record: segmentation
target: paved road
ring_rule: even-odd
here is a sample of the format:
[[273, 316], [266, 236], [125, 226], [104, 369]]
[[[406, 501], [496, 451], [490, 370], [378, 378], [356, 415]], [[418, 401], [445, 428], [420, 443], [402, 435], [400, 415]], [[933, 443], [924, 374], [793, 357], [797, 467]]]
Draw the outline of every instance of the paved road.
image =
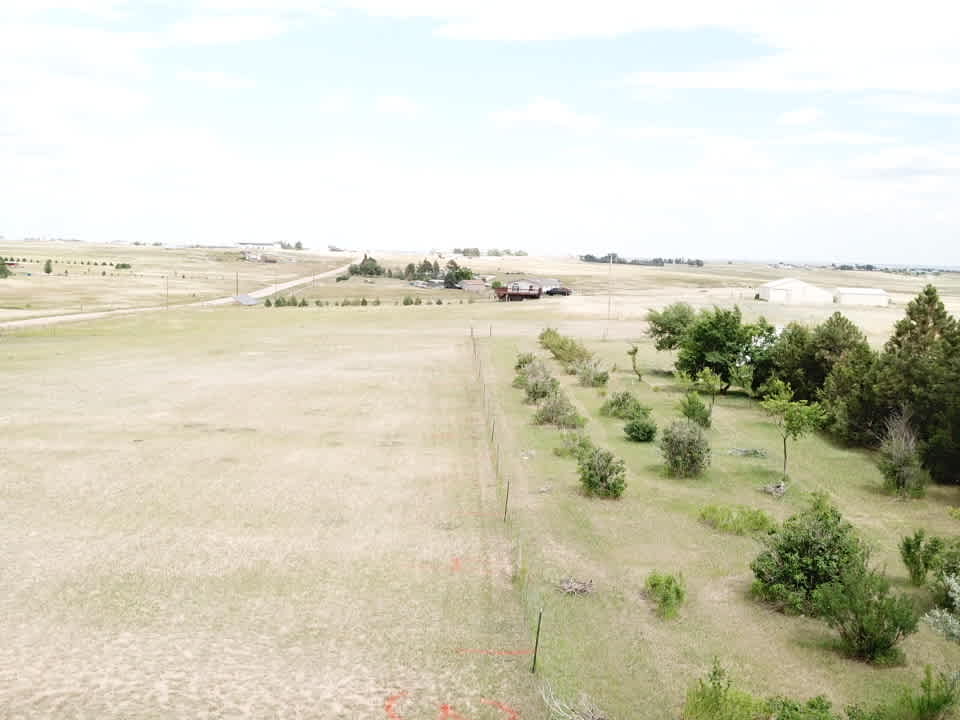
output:
[[[11, 329], [92, 320], [115, 316], [157, 311], [167, 309], [164, 305], [151, 306], [92, 312], [48, 316], [18, 320], [0, 322], [0, 329]], [[317, 274], [299, 278], [283, 283], [273, 284], [247, 294], [256, 298], [265, 297], [277, 292], [308, 284], [314, 281], [338, 275], [346, 271], [350, 264], [359, 262], [361, 258], [357, 257], [347, 264], [334, 269]], [[172, 309], [229, 305], [235, 301], [233, 295], [215, 299], [171, 306]]]

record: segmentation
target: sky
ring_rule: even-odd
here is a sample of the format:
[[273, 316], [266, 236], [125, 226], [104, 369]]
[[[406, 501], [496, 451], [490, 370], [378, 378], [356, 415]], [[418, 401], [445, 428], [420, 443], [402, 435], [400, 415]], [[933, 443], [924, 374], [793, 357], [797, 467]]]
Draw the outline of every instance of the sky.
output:
[[0, 0], [0, 235], [179, 244], [275, 240], [361, 249], [512, 248], [555, 254], [614, 251], [623, 255], [960, 265], [960, 4], [952, 1], [690, 0], [651, 4], [628, 0]]

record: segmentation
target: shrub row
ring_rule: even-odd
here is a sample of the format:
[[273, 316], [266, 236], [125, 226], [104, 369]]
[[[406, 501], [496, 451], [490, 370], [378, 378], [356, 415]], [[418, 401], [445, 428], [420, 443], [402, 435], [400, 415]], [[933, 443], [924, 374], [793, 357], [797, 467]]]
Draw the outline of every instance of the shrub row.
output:
[[584, 345], [575, 339], [564, 336], [554, 329], [546, 328], [539, 336], [539, 342], [564, 368], [566, 372], [577, 376], [580, 384], [586, 387], [601, 387], [606, 385], [610, 375], [609, 371], [600, 369], [600, 363]]
[[935, 678], [931, 667], [927, 665], [919, 689], [904, 688], [893, 702], [867, 709], [857, 706], [846, 707], [842, 713], [834, 711], [830, 702], [821, 695], [803, 702], [783, 697], [757, 698], [735, 687], [723, 667], [716, 660], [706, 679], [699, 680], [688, 692], [682, 713], [683, 720], [940, 720], [955, 706], [960, 698], [960, 673], [942, 674]]
[[599, 411], [601, 415], [627, 420], [624, 426], [624, 432], [629, 439], [638, 442], [652, 442], [657, 434], [657, 425], [650, 416], [650, 408], [642, 405], [636, 397], [627, 390], [614, 393], [604, 402]]
[[564, 431], [561, 447], [554, 450], [557, 455], [574, 458], [577, 462], [580, 481], [586, 494], [617, 498], [621, 496], [626, 486], [626, 467], [624, 462], [607, 450], [594, 445], [587, 434], [579, 430], [587, 422], [577, 411], [543, 361], [530, 353], [522, 353], [517, 356], [515, 367], [517, 374], [512, 386], [525, 390], [526, 401], [536, 405], [533, 421], [539, 425], [552, 425]]
[[[354, 307], [379, 306], [385, 303], [378, 298], [374, 298], [368, 301], [364, 296], [358, 299], [346, 298], [340, 301], [332, 301], [315, 300], [313, 304], [317, 307]], [[307, 307], [310, 303], [304, 298], [297, 298], [293, 294], [289, 297], [280, 296], [273, 299], [267, 298], [264, 303], [265, 307]], [[425, 301], [419, 297], [404, 296], [403, 300], [394, 300], [394, 306], [425, 305], [444, 305], [441, 298], [432, 299], [428, 297]], [[475, 301], [470, 297], [467, 302], [471, 304]], [[464, 300], [460, 299], [458, 304], [464, 304]], [[451, 300], [446, 304], [453, 304]]]

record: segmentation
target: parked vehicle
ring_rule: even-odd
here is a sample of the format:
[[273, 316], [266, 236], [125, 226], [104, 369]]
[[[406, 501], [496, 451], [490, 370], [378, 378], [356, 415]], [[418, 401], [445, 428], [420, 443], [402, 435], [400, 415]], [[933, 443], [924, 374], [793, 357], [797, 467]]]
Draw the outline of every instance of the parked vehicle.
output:
[[572, 289], [564, 287], [555, 287], [547, 290], [544, 294], [554, 296], [558, 295], [563, 296], [568, 296], [572, 294]]

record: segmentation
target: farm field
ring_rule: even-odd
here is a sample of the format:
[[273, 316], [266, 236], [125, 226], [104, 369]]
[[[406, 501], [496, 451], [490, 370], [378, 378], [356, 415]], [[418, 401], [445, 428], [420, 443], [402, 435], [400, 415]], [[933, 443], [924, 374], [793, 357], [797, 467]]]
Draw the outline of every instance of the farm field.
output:
[[[780, 521], [804, 506], [812, 491], [825, 490], [868, 541], [900, 591], [914, 594], [896, 549], [899, 537], [918, 527], [953, 537], [960, 525], [947, 511], [960, 503], [958, 488], [933, 486], [924, 499], [906, 503], [882, 494], [873, 456], [812, 435], [793, 447], [790, 493], [777, 501], [759, 490], [778, 477], [780, 438], [755, 402], [739, 396], [721, 397], [714, 412], [712, 468], [698, 481], [667, 478], [655, 446], [626, 442], [619, 421], [598, 416], [601, 394], [552, 368], [583, 415], [593, 441], [627, 460], [627, 491], [618, 502], [581, 496], [574, 461], [554, 455], [560, 433], [531, 424], [532, 409], [511, 384], [517, 352], [538, 351], [537, 334], [548, 325], [581, 340], [607, 364], [617, 364], [606, 392], [629, 389], [651, 408], [661, 428], [675, 415], [680, 392], [669, 372], [674, 358], [644, 337], [646, 309], [682, 299], [699, 306], [740, 304], [746, 317], [819, 322], [839, 308], [880, 344], [923, 280], [872, 273], [821, 272], [813, 282], [852, 285], [854, 275], [899, 294], [894, 308], [785, 307], [753, 301], [751, 287], [787, 273], [757, 265], [682, 270], [616, 266], [609, 323], [606, 266], [522, 257], [466, 260], [477, 271], [558, 277], [577, 291], [570, 297], [504, 305], [456, 291], [419, 291], [398, 280], [323, 282], [293, 292], [312, 303], [304, 308], [188, 308], [67, 326], [4, 331], [0, 343], [5, 459], [0, 486], [0, 637], [0, 717], [282, 717], [500, 720], [515, 717], [548, 720], [538, 691], [545, 680], [566, 698], [587, 692], [613, 720], [678, 718], [686, 690], [719, 656], [740, 687], [760, 695], [827, 696], [838, 705], [889, 699], [904, 685], [916, 686], [926, 662], [941, 670], [960, 666], [960, 649], [924, 626], [904, 643], [905, 665], [879, 669], [843, 658], [824, 622], [774, 612], [748, 595], [757, 540], [718, 533], [697, 520], [705, 504], [740, 504], [761, 508]], [[677, 620], [659, 619], [642, 589], [653, 569], [684, 574], [690, 595]], [[564, 596], [554, 586], [567, 576], [595, 582], [592, 595]], [[936, 281], [949, 309], [959, 307], [960, 279], [949, 275]], [[545, 610], [537, 675], [528, 672], [538, 609]], [[378, 307], [315, 307], [314, 301], [380, 298]], [[639, 340], [643, 384], [630, 371], [626, 349]], [[731, 457], [732, 448], [763, 448], [767, 458]], [[397, 306], [408, 293], [443, 305]], [[380, 259], [389, 268], [412, 260], [400, 255]], [[507, 478], [511, 489], [507, 524], [502, 520]]]
[[496, 489], [483, 429], [468, 337], [446, 333], [388, 332], [318, 311], [298, 316], [227, 308], [157, 314], [20, 334], [3, 340], [3, 394], [18, 398], [0, 413], [5, 444], [0, 531], [4, 593], [0, 599], [0, 717], [220, 717], [383, 718], [388, 704], [403, 718], [435, 717], [441, 704], [475, 720], [506, 718], [495, 703], [541, 718], [528, 665], [531, 641], [511, 586], [514, 547], [497, 519]]
[[[151, 306], [176, 305], [235, 295], [238, 285], [241, 293], [327, 271], [351, 262], [352, 255], [344, 253], [281, 252], [276, 254], [282, 261], [270, 264], [244, 261], [241, 253], [235, 250], [206, 248], [172, 248], [123, 245], [99, 245], [71, 242], [0, 242], [0, 257], [27, 258], [14, 269], [14, 275], [0, 284], [0, 322], [35, 317]], [[53, 272], [48, 276], [42, 271], [46, 259], [51, 259]], [[110, 264], [129, 263], [130, 269], [114, 269]]]

